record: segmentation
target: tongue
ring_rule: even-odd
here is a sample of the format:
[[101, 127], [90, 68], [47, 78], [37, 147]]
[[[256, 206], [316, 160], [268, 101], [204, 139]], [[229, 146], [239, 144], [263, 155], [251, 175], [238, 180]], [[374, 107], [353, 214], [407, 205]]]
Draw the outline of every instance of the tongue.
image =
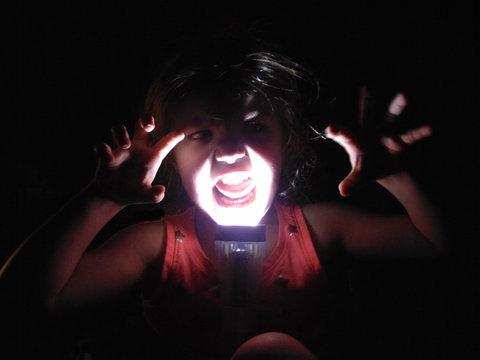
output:
[[254, 181], [250, 178], [238, 184], [225, 184], [221, 180], [217, 182], [216, 187], [222, 194], [233, 199], [242, 197], [249, 193], [253, 189], [254, 185]]

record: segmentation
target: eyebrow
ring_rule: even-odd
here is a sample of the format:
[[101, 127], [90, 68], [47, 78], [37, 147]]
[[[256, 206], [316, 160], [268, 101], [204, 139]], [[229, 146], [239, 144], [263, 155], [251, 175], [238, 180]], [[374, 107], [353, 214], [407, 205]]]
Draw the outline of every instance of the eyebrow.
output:
[[199, 112], [195, 112], [192, 117], [187, 117], [188, 120], [186, 122], [189, 124], [200, 124], [202, 125], [213, 122], [223, 121], [223, 119], [219, 117], [215, 116], [203, 111]]

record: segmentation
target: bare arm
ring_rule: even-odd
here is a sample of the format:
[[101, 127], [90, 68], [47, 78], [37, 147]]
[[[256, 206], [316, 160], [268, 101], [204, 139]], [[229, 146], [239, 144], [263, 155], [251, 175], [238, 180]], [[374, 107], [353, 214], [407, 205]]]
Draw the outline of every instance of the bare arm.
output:
[[79, 305], [119, 293], [139, 280], [151, 260], [157, 255], [163, 241], [163, 227], [161, 223], [132, 227], [122, 232], [101, 249], [85, 254], [87, 248], [98, 233], [108, 221], [127, 205], [138, 203], [154, 203], [163, 200], [164, 186], [152, 186], [153, 180], [163, 159], [176, 144], [184, 138], [182, 133], [170, 133], [153, 146], [148, 145], [148, 133], [154, 128], [153, 119], [139, 120], [132, 142], [124, 127], [113, 132], [112, 139], [115, 145], [111, 147], [102, 143], [98, 148], [100, 160], [96, 176], [91, 185], [68, 204], [44, 226], [31, 236], [21, 251], [19, 257], [21, 261], [13, 261], [5, 272], [6, 277], [11, 272], [21, 275], [21, 279], [39, 298], [38, 302], [50, 308], [69, 305]]
[[442, 224], [441, 218], [437, 209], [427, 197], [414, 180], [407, 172], [401, 172], [376, 180], [385, 188], [397, 198], [407, 212], [409, 220], [418, 232], [430, 243], [431, 247], [440, 252], [444, 251], [446, 246], [446, 241], [445, 230]]
[[[164, 242], [164, 222], [153, 222], [136, 224], [123, 230], [115, 235], [105, 244], [99, 248], [82, 254], [77, 264], [68, 266], [69, 270], [73, 267], [70, 277], [62, 283], [63, 286], [47, 306], [59, 308], [65, 307], [70, 308], [91, 303], [97, 303], [106, 299], [112, 298], [123, 293], [139, 282], [148, 269], [148, 265], [159, 258]], [[61, 286], [53, 286], [55, 290]], [[51, 276], [48, 278], [57, 278]]]
[[[339, 184], [339, 192], [346, 197], [364, 183], [379, 178], [377, 182], [393, 194], [403, 206], [408, 215], [378, 215], [365, 213], [358, 210], [332, 205], [327, 206], [313, 205], [305, 207], [304, 211], [314, 239], [325, 245], [333, 241], [340, 241], [346, 250], [353, 254], [374, 256], [391, 255], [421, 255], [438, 253], [444, 250], [445, 246], [444, 232], [438, 212], [409, 174], [404, 171], [390, 173], [381, 167], [385, 165], [372, 152], [365, 151], [365, 143], [345, 129], [329, 127], [326, 135], [343, 147], [349, 156], [352, 169], [345, 179]], [[431, 128], [422, 126], [396, 137], [384, 137], [378, 140], [386, 149], [385, 153], [390, 154], [390, 158], [382, 156], [382, 160], [392, 163], [405, 147], [431, 134]], [[399, 93], [389, 106], [389, 119], [399, 117], [407, 103], [406, 98]]]
[[[369, 213], [356, 208], [338, 204], [310, 204], [303, 207], [303, 211], [313, 240], [323, 248], [327, 248], [334, 243], [340, 243], [347, 252], [355, 256], [364, 257], [383, 257], [388, 256], [399, 257], [421, 257], [438, 255], [444, 248], [444, 236], [439, 230], [438, 219], [435, 215], [429, 214], [427, 219], [421, 219], [401, 214], [393, 214], [385, 215]], [[426, 234], [421, 231], [422, 227]]]
[[68, 281], [87, 248], [105, 224], [109, 221], [124, 207], [106, 198], [95, 195], [91, 187], [77, 196], [48, 223], [28, 240], [32, 248], [40, 248], [38, 243], [43, 242], [45, 254], [39, 253], [40, 259], [36, 259], [36, 263], [44, 258], [45, 263], [39, 266], [45, 270], [40, 279], [42, 283], [41, 297], [46, 306], [50, 307], [54, 306], [58, 294]]

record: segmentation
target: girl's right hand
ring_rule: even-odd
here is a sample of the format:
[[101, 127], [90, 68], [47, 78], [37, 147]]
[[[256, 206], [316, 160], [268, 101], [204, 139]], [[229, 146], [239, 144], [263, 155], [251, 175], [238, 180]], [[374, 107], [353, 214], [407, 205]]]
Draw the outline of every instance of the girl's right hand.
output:
[[151, 186], [162, 162], [168, 154], [184, 137], [184, 132], [170, 132], [152, 146], [149, 145], [149, 133], [155, 128], [154, 119], [150, 116], [138, 120], [132, 141], [124, 125], [118, 128], [112, 128], [112, 146], [105, 143], [98, 144], [96, 148], [99, 158], [99, 162], [94, 181], [95, 186], [98, 194], [122, 205], [145, 203], [159, 203], [164, 197], [165, 187], [161, 185]]

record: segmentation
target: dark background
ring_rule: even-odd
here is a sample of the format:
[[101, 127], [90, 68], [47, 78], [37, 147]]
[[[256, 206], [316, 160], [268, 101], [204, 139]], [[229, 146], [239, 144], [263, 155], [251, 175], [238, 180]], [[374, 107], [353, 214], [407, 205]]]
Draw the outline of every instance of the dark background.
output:
[[[132, 124], [140, 112], [144, 96], [160, 62], [180, 37], [211, 31], [227, 31], [232, 27], [255, 27], [277, 42], [294, 58], [318, 71], [336, 96], [338, 106], [350, 106], [360, 84], [372, 83], [381, 88], [406, 90], [420, 104], [424, 103], [436, 136], [421, 146], [413, 158], [412, 168], [444, 213], [451, 237], [452, 249], [448, 259], [430, 269], [421, 266], [422, 273], [416, 276], [434, 287], [415, 309], [429, 309], [429, 301], [448, 311], [426, 316], [428, 322], [436, 315], [442, 316], [442, 332], [435, 340], [452, 339], [453, 351], [476, 343], [478, 333], [477, 290], [479, 284], [477, 227], [478, 110], [478, 6], [474, 1], [449, 3], [403, 2], [329, 2], [276, 2], [266, 3], [226, 2], [222, 5], [215, 4], [179, 2], [136, 3], [127, 1], [107, 2], [50, 1], [38, 2], [17, 1], [2, 10], [4, 101], [1, 157], [3, 205], [0, 250], [0, 262], [4, 261], [20, 242], [92, 179], [96, 162], [93, 145], [107, 134], [113, 124]], [[331, 157], [339, 161], [329, 165], [336, 177], [346, 169], [346, 159], [335, 153]], [[370, 268], [366, 265], [366, 274], [393, 288], [395, 284], [377, 274], [377, 265]], [[375, 188], [351, 200], [367, 206], [366, 200], [377, 200]], [[347, 109], [340, 117], [349, 122]], [[372, 291], [372, 280], [363, 287]], [[418, 271], [418, 264], [405, 272]], [[386, 205], [378, 199], [378, 210]]]

